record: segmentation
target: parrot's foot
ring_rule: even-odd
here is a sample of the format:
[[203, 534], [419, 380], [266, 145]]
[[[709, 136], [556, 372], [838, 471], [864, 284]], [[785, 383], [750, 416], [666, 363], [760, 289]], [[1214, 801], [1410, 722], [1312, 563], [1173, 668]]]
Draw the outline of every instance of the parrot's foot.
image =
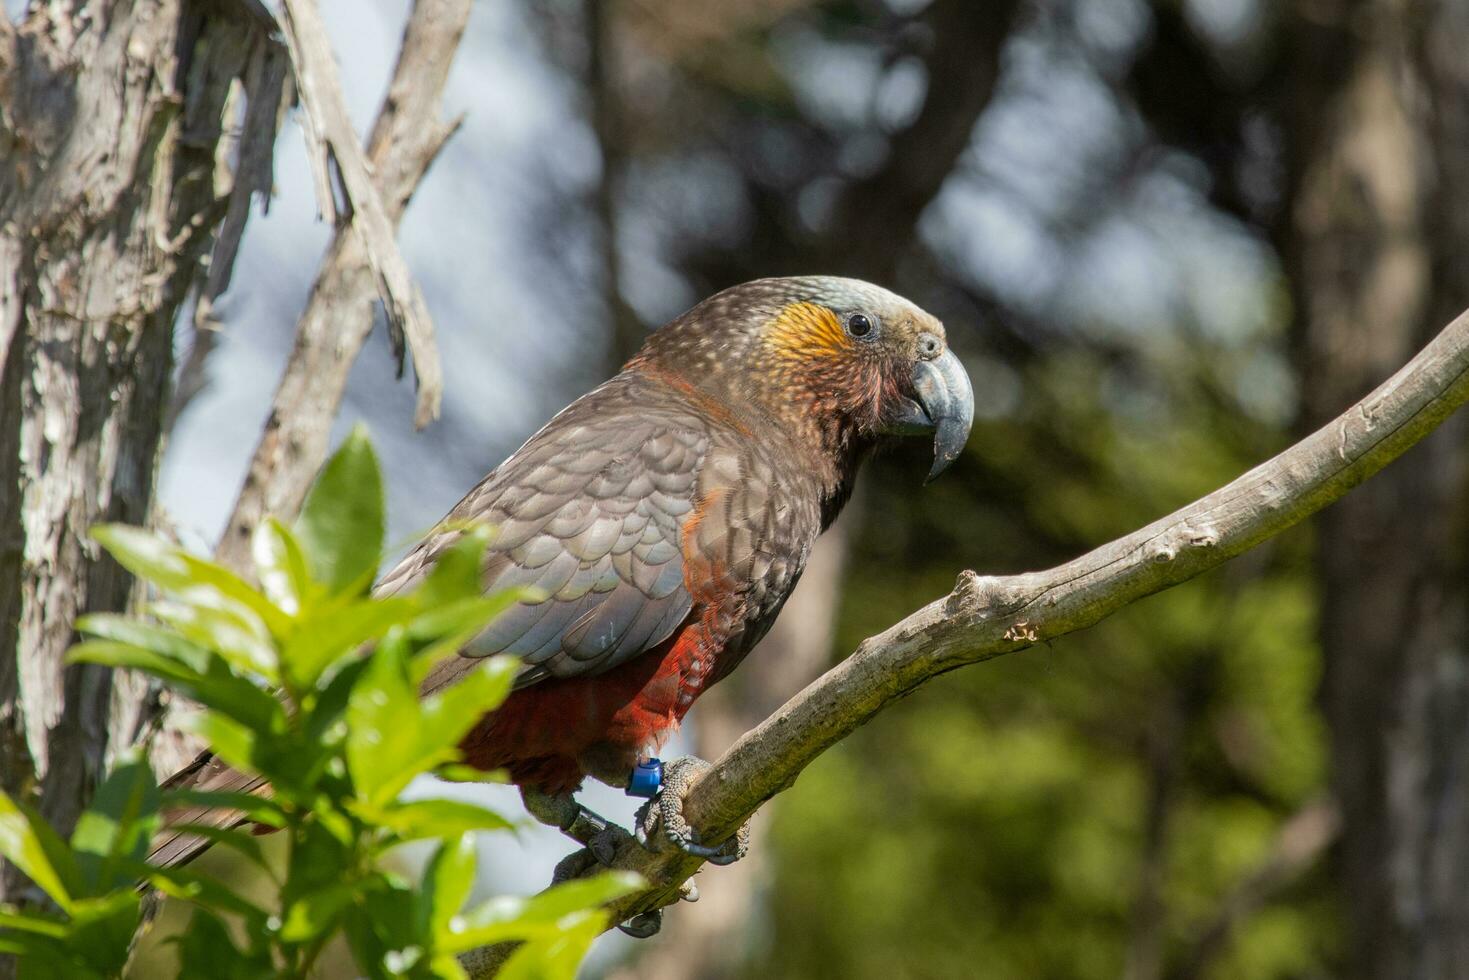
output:
[[585, 847], [600, 865], [610, 866], [620, 845], [632, 837], [627, 831], [579, 803], [570, 794], [553, 796], [522, 787], [521, 794], [527, 810], [537, 821], [556, 828], [568, 837]]
[[[585, 807], [569, 795], [553, 796], [522, 788], [522, 797], [527, 810], [537, 821], [557, 829], [584, 847], [559, 861], [553, 873], [552, 884], [558, 884], [584, 876], [598, 866], [611, 867], [620, 843], [633, 839], [627, 831]], [[655, 909], [635, 916], [627, 922], [618, 925], [619, 930], [635, 938], [648, 938], [658, 933], [662, 923], [662, 909]], [[687, 881], [680, 887], [680, 900], [691, 902], [698, 901], [698, 890], [692, 881]]]
[[[663, 909], [659, 908], [640, 913], [624, 923], [620, 923], [617, 927], [623, 933], [637, 939], [651, 938], [660, 931], [663, 919]], [[696, 885], [690, 879], [680, 885], [679, 900], [692, 903], [699, 901], [699, 894]]]
[[655, 909], [638, 914], [626, 922], [618, 924], [618, 930], [634, 939], [646, 939], [658, 934], [661, 929], [663, 914], [663, 909]]
[[711, 767], [705, 760], [690, 756], [677, 759], [664, 766], [662, 783], [658, 793], [639, 810], [634, 828], [635, 837], [645, 847], [653, 851], [656, 832], [661, 824], [663, 836], [685, 852], [721, 866], [731, 864], [745, 855], [749, 844], [749, 826], [745, 823], [727, 842], [715, 848], [697, 842], [698, 833], [683, 816], [683, 800], [692, 784]]
[[[558, 884], [584, 876], [596, 868], [600, 863], [589, 849], [582, 849], [572, 853], [558, 863], [553, 874], [552, 885]], [[622, 932], [636, 939], [650, 938], [660, 931], [663, 918], [663, 909], [654, 909], [639, 914], [616, 927]], [[698, 889], [691, 879], [680, 884], [679, 899], [690, 903], [699, 901]]]
[[[552, 886], [584, 876], [599, 866], [605, 866], [606, 862], [601, 860], [589, 846], [569, 855], [556, 864], [552, 879]], [[635, 916], [627, 922], [618, 924], [617, 929], [636, 939], [650, 938], [660, 932], [662, 921], [662, 909], [655, 909]]]

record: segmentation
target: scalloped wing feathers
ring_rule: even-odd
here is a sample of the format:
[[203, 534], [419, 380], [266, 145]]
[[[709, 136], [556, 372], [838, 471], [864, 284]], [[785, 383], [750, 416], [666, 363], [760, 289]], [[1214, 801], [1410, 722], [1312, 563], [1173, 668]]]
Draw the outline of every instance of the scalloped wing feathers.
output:
[[426, 693], [448, 685], [473, 666], [473, 659], [505, 651], [523, 658], [518, 689], [546, 679], [602, 673], [667, 640], [688, 619], [696, 604], [714, 609], [727, 637], [743, 633], [748, 618], [771, 618], [798, 575], [820, 519], [802, 508], [804, 522], [780, 496], [773, 466], [759, 455], [755, 440], [714, 419], [681, 388], [638, 372], [627, 372], [588, 394], [557, 416], [469, 494], [445, 517], [444, 529], [427, 537], [379, 582], [378, 594], [390, 594], [417, 584], [466, 523], [484, 522], [498, 528], [487, 553], [484, 577], [487, 592], [515, 586], [533, 586], [546, 597], [540, 602], [516, 604], [456, 657], [438, 666], [423, 686]]

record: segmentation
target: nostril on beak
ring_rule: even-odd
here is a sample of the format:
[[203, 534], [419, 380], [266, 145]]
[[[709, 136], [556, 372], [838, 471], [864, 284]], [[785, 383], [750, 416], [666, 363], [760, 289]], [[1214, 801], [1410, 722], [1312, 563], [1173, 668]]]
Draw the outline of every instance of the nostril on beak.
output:
[[920, 336], [918, 345], [920, 356], [926, 359], [930, 359], [936, 356], [940, 353], [942, 346], [941, 342], [934, 335], [926, 333]]

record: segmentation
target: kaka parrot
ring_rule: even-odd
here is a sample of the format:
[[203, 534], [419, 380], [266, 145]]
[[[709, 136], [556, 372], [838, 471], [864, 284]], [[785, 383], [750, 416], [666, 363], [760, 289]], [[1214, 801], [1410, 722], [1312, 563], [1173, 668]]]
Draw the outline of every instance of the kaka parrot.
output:
[[[848, 500], [857, 471], [876, 446], [891, 435], [930, 434], [935, 441], [931, 480], [962, 451], [973, 418], [972, 388], [937, 319], [886, 289], [857, 280], [829, 277], [759, 279], [715, 294], [653, 333], [619, 374], [564, 409], [464, 497], [435, 529], [379, 580], [375, 592], [386, 596], [417, 585], [468, 524], [493, 526], [482, 578], [487, 592], [526, 585], [544, 598], [516, 605], [425, 680], [424, 695], [452, 684], [489, 654], [513, 653], [523, 664], [510, 697], [476, 726], [461, 744], [465, 761], [481, 769], [506, 769], [536, 817], [568, 830], [577, 819], [599, 820], [571, 799], [587, 776], [618, 787], [638, 780], [702, 692], [733, 670], [769, 629], [801, 574], [815, 542]], [[737, 839], [716, 850], [702, 845], [681, 817], [681, 795], [704, 764], [695, 759], [671, 762], [638, 825], [659, 821], [673, 844], [720, 863], [735, 859], [743, 846]], [[259, 789], [245, 777], [203, 758], [173, 782], [213, 789]], [[186, 843], [164, 837], [155, 845], [154, 861], [178, 861], [192, 855]]]

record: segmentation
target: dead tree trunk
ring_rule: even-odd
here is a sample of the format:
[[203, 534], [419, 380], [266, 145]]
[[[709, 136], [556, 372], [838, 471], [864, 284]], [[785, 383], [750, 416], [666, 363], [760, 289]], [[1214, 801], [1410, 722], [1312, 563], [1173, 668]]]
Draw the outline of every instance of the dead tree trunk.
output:
[[[1445, 978], [1461, 975], [1469, 948], [1469, 821], [1469, 694], [1465, 512], [1468, 491], [1464, 420], [1459, 418], [1320, 518], [1317, 563], [1322, 592], [1320, 632], [1325, 662], [1324, 705], [1332, 738], [1332, 781], [1343, 815], [1340, 873], [1348, 917], [1350, 975], [1371, 978]], [[1293, 114], [1293, 206], [1285, 251], [1297, 298], [1307, 427], [1329, 418], [1433, 334], [1444, 315], [1469, 303], [1463, 255], [1469, 244], [1469, 71], [1462, 55], [1469, 40], [1469, 13], [1452, 0], [1362, 0], [1309, 5], [1298, 26]]]
[[110, 749], [133, 741], [142, 692], [99, 667], [62, 665], [79, 614], [125, 607], [133, 583], [86, 535], [100, 521], [148, 522], [170, 377], [174, 322], [186, 302], [221, 291], [254, 192], [270, 191], [271, 153], [287, 75], [286, 53], [272, 37], [274, 22], [257, 0], [64, 0], [36, 5], [17, 25], [0, 20], [0, 647], [15, 653], [0, 660], [0, 785], [10, 794], [40, 793], [42, 809], [56, 827], [69, 828], [89, 796]]

